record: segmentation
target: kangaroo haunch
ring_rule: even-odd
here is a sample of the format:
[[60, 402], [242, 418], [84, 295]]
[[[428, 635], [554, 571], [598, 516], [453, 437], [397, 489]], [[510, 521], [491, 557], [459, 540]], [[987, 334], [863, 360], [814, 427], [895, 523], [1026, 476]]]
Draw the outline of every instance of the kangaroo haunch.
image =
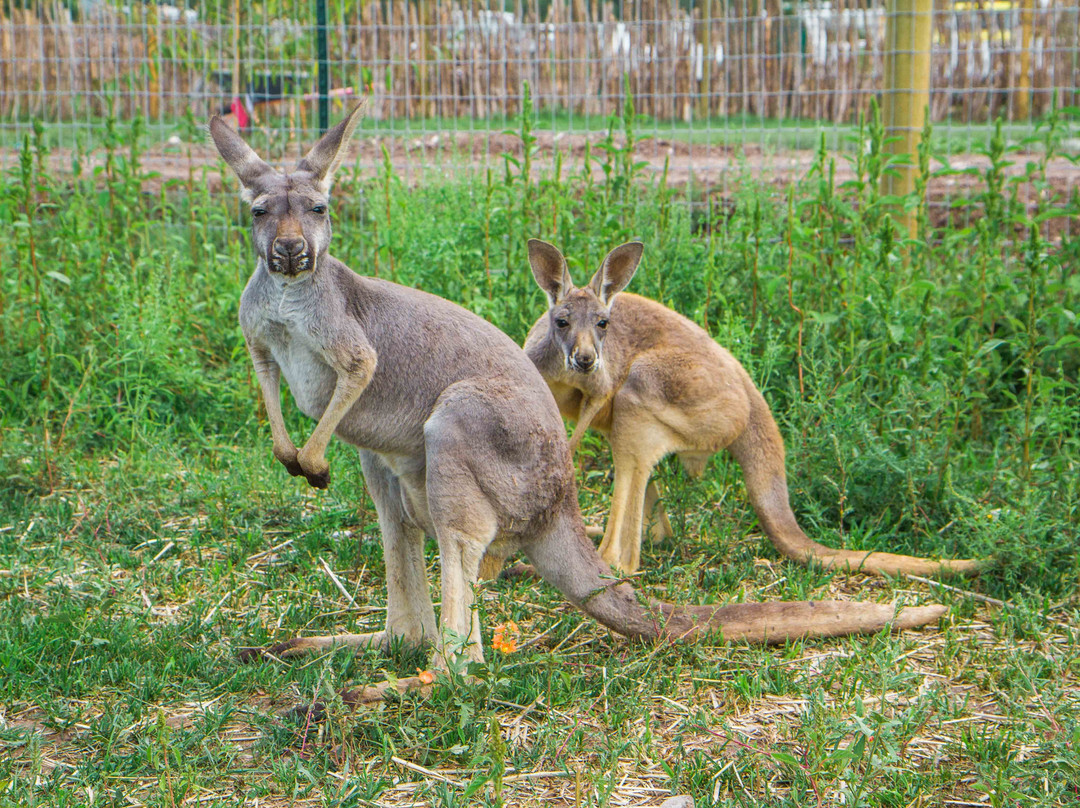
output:
[[[387, 647], [393, 637], [412, 644], [434, 642], [436, 666], [452, 653], [482, 660], [481, 631], [472, 593], [485, 552], [501, 556], [520, 550], [574, 604], [616, 632], [638, 640], [683, 639], [716, 630], [726, 638], [773, 642], [804, 636], [829, 636], [925, 624], [945, 611], [937, 605], [897, 610], [893, 605], [838, 602], [739, 604], [716, 608], [642, 604], [631, 586], [619, 582], [585, 536], [563, 422], [549, 389], [525, 353], [495, 327], [457, 305], [424, 292], [356, 274], [327, 252], [332, 232], [328, 210], [331, 178], [360, 115], [359, 107], [321, 139], [291, 173], [279, 173], [266, 164], [219, 117], [210, 121], [210, 132], [221, 155], [239, 177], [251, 209], [257, 264], [240, 302], [240, 321], [263, 394], [276, 456], [290, 472], [321, 488], [330, 482], [325, 450], [333, 434], [359, 448], [364, 475], [378, 512], [387, 578], [387, 618], [383, 632], [295, 639], [270, 650], [287, 656], [336, 645]], [[283, 375], [299, 408], [318, 423], [299, 451], [286, 432], [279, 401], [279, 379]], [[437, 628], [422, 552], [424, 534], [437, 539], [441, 568], [441, 628]]]
[[977, 572], [982, 562], [971, 560], [932, 560], [888, 553], [836, 550], [813, 541], [801, 530], [790, 507], [785, 471], [783, 442], [768, 405], [740, 363], [695, 323], [654, 301], [622, 291], [632, 278], [642, 255], [643, 245], [634, 241], [611, 250], [586, 288], [575, 288], [563, 255], [553, 246], [533, 238], [529, 243], [529, 259], [536, 281], [549, 298], [549, 310], [531, 328], [524, 349], [548, 383], [563, 414], [577, 422], [570, 443], [572, 452], [590, 425], [608, 437], [612, 450], [615, 480], [610, 514], [599, 554], [613, 567], [632, 574], [639, 568], [643, 519], [653, 517], [653, 538], [670, 537], [671, 527], [650, 474], [657, 461], [674, 452], [692, 477], [702, 474], [710, 455], [727, 448], [743, 470], [746, 488], [762, 527], [780, 553], [795, 560], [838, 569], [890, 575]]

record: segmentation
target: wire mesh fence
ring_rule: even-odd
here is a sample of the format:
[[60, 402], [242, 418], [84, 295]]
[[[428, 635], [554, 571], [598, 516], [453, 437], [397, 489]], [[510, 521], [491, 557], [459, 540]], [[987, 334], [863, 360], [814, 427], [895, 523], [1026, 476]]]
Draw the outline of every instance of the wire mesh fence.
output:
[[[371, 92], [371, 115], [381, 119], [457, 117], [486, 121], [512, 116], [520, 106], [522, 82], [528, 80], [540, 105], [578, 115], [606, 115], [624, 90], [624, 75], [642, 113], [664, 120], [692, 123], [728, 116], [851, 122], [881, 88], [886, 12], [883, 5], [863, 0], [813, 0], [796, 4], [774, 0], [597, 3], [593, 0], [384, 2], [328, 2], [329, 83], [340, 92]], [[245, 95], [249, 104], [279, 102], [301, 128], [311, 120], [316, 74], [314, 5], [286, 0], [256, 4], [202, 2], [191, 8], [84, 1], [13, 4], [4, 11], [0, 56], [0, 112], [7, 123], [35, 116], [52, 121], [85, 121], [108, 114], [168, 121], [191, 111], [200, 116]], [[933, 19], [933, 118], [980, 122], [999, 115], [1016, 121], [1045, 113], [1058, 89], [1065, 104], [1075, 104], [1080, 80], [1078, 6], [1058, 0], [938, 0]]]
[[[638, 135], [649, 139], [654, 154], [671, 159], [675, 180], [713, 169], [721, 173], [741, 159], [760, 169], [797, 170], [824, 136], [829, 148], [856, 148], [856, 126], [883, 91], [889, 9], [879, 0], [619, 0], [435, 0], [429, 3], [388, 0], [241, 3], [237, 0], [200, 0], [187, 7], [94, 0], [10, 0], [0, 7], [0, 161], [8, 165], [36, 119], [46, 123], [50, 146], [59, 149], [90, 148], [109, 122], [141, 119], [153, 143], [201, 143], [203, 122], [213, 113], [226, 113], [273, 157], [294, 153], [318, 133], [319, 77], [337, 115], [360, 94], [371, 99], [365, 129], [372, 164], [379, 160], [377, 144], [393, 143], [396, 168], [445, 167], [452, 156], [468, 166], [496, 162], [521, 110], [526, 84], [537, 107], [542, 147], [567, 147], [604, 131], [629, 95], [639, 115]], [[998, 118], [1012, 142], [1023, 143], [1052, 108], [1067, 109], [1080, 105], [1080, 5], [1074, 0], [933, 0], [929, 115], [935, 126], [935, 152], [958, 156], [983, 149]], [[326, 60], [319, 59], [318, 4], [326, 9]], [[1062, 142], [1079, 152], [1073, 120]]]

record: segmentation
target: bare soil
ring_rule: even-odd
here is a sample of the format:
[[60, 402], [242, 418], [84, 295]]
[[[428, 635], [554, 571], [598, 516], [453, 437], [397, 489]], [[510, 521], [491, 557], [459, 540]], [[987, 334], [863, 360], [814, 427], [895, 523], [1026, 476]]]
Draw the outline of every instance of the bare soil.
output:
[[[747, 177], [780, 189], [807, 176], [816, 159], [813, 150], [772, 151], [757, 145], [709, 145], [676, 140], [647, 138], [635, 143], [634, 160], [641, 164], [640, 175], [646, 182], [659, 179], [666, 170], [669, 186], [686, 188], [701, 200], [709, 196], [728, 197]], [[352, 165], [360, 177], [374, 177], [382, 169], [385, 149], [398, 176], [411, 184], [442, 176], [486, 170], [504, 171], [506, 156], [521, 161], [524, 142], [515, 134], [491, 132], [476, 133], [444, 132], [418, 136], [357, 138], [346, 165]], [[979, 201], [990, 159], [980, 154], [959, 154], [950, 156], [948, 165], [935, 160], [928, 192], [933, 226], [968, 227], [982, 210]], [[158, 192], [162, 186], [209, 185], [212, 192], [221, 189], [221, 162], [211, 143], [173, 141], [150, 144], [140, 155], [148, 192]], [[1071, 197], [1080, 196], [1080, 162], [1057, 156], [1048, 162], [1046, 187], [1023, 178], [1034, 171], [1042, 155], [1032, 152], [1014, 153], [1005, 173], [1018, 201], [1033, 210], [1039, 194], [1063, 208]], [[580, 169], [588, 149], [591, 153], [596, 176], [602, 177], [603, 135], [538, 132], [532, 163], [537, 173], [551, 172], [557, 151], [561, 156], [563, 177]], [[1063, 216], [1047, 221], [1043, 235], [1056, 240], [1066, 233], [1080, 233], [1080, 216]], [[49, 154], [50, 169], [57, 176], [72, 175], [71, 150], [56, 150]], [[105, 151], [100, 149], [83, 158], [82, 174], [99, 176], [105, 165]], [[836, 157], [835, 176], [838, 186], [856, 179], [852, 161], [840, 155]], [[303, 154], [301, 144], [291, 143], [277, 150], [282, 156], [274, 162], [289, 166]], [[18, 152], [0, 149], [0, 168], [7, 169], [18, 164]]]

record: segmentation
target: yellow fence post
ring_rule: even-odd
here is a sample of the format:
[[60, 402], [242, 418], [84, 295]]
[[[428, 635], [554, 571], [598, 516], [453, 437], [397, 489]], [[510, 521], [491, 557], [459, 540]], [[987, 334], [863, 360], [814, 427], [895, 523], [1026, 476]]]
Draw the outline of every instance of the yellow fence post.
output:
[[150, 4], [146, 6], [144, 21], [146, 36], [146, 55], [149, 72], [148, 98], [149, 102], [149, 117], [152, 122], [159, 122], [160, 116], [160, 86], [158, 66], [158, 6]]
[[705, 0], [703, 10], [703, 23], [704, 23], [702, 51], [702, 82], [701, 82], [697, 116], [699, 120], [707, 120], [711, 114], [711, 90], [712, 40], [711, 36], [712, 20], [712, 0]]
[[1029, 117], [1031, 110], [1031, 89], [1032, 85], [1031, 68], [1031, 56], [1033, 33], [1034, 0], [1022, 0], [1021, 7], [1021, 29], [1020, 60], [1015, 109], [1015, 119], [1023, 121]]
[[[913, 192], [918, 165], [917, 150], [929, 102], [932, 12], [934, 0], [889, 0], [886, 20], [885, 81], [882, 108], [887, 152], [905, 157], [905, 165], [898, 166], [896, 175], [885, 175], [882, 180], [882, 193], [893, 195], [905, 195]], [[898, 213], [898, 218], [911, 237], [916, 235], [916, 216], [912, 210]]]

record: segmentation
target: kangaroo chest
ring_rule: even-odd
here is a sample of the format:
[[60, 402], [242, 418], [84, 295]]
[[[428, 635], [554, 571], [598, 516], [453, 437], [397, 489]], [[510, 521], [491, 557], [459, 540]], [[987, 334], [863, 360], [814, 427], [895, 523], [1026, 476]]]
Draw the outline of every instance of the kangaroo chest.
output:
[[[240, 320], [246, 337], [269, 351], [298, 409], [312, 419], [319, 420], [329, 405], [338, 382], [338, 372], [330, 362], [341, 343], [350, 339], [339, 301], [324, 299], [328, 292], [310, 284], [282, 285], [265, 276], [254, 278], [241, 301]], [[381, 337], [367, 333], [377, 353], [378, 366], [367, 387], [338, 425], [335, 433], [346, 442], [381, 453], [410, 456], [423, 452], [423, 427], [437, 393], [416, 388], [424, 379], [424, 374], [406, 373], [392, 361], [396, 348]]]
[[[576, 421], [579, 417], [584, 399], [584, 394], [580, 389], [563, 383], [549, 381], [548, 384], [562, 416]], [[604, 433], [610, 429], [613, 410], [613, 400], [607, 403], [593, 419], [591, 423], [592, 428]]]
[[265, 346], [277, 364], [297, 406], [306, 415], [317, 420], [326, 409], [337, 383], [337, 374], [324, 358], [319, 336], [326, 338], [329, 324], [324, 322], [317, 296], [305, 285], [275, 287], [269, 283], [255, 289], [250, 299], [242, 299], [240, 317], [245, 335]]
[[277, 338], [268, 341], [272, 356], [278, 365], [298, 408], [306, 415], [314, 419], [320, 418], [329, 403], [337, 381], [337, 374], [325, 361], [317, 347], [301, 333], [291, 332], [285, 328], [279, 328]]
[[582, 392], [574, 387], [556, 382], [547, 382], [558, 406], [560, 413], [563, 417], [577, 419], [583, 398]]

